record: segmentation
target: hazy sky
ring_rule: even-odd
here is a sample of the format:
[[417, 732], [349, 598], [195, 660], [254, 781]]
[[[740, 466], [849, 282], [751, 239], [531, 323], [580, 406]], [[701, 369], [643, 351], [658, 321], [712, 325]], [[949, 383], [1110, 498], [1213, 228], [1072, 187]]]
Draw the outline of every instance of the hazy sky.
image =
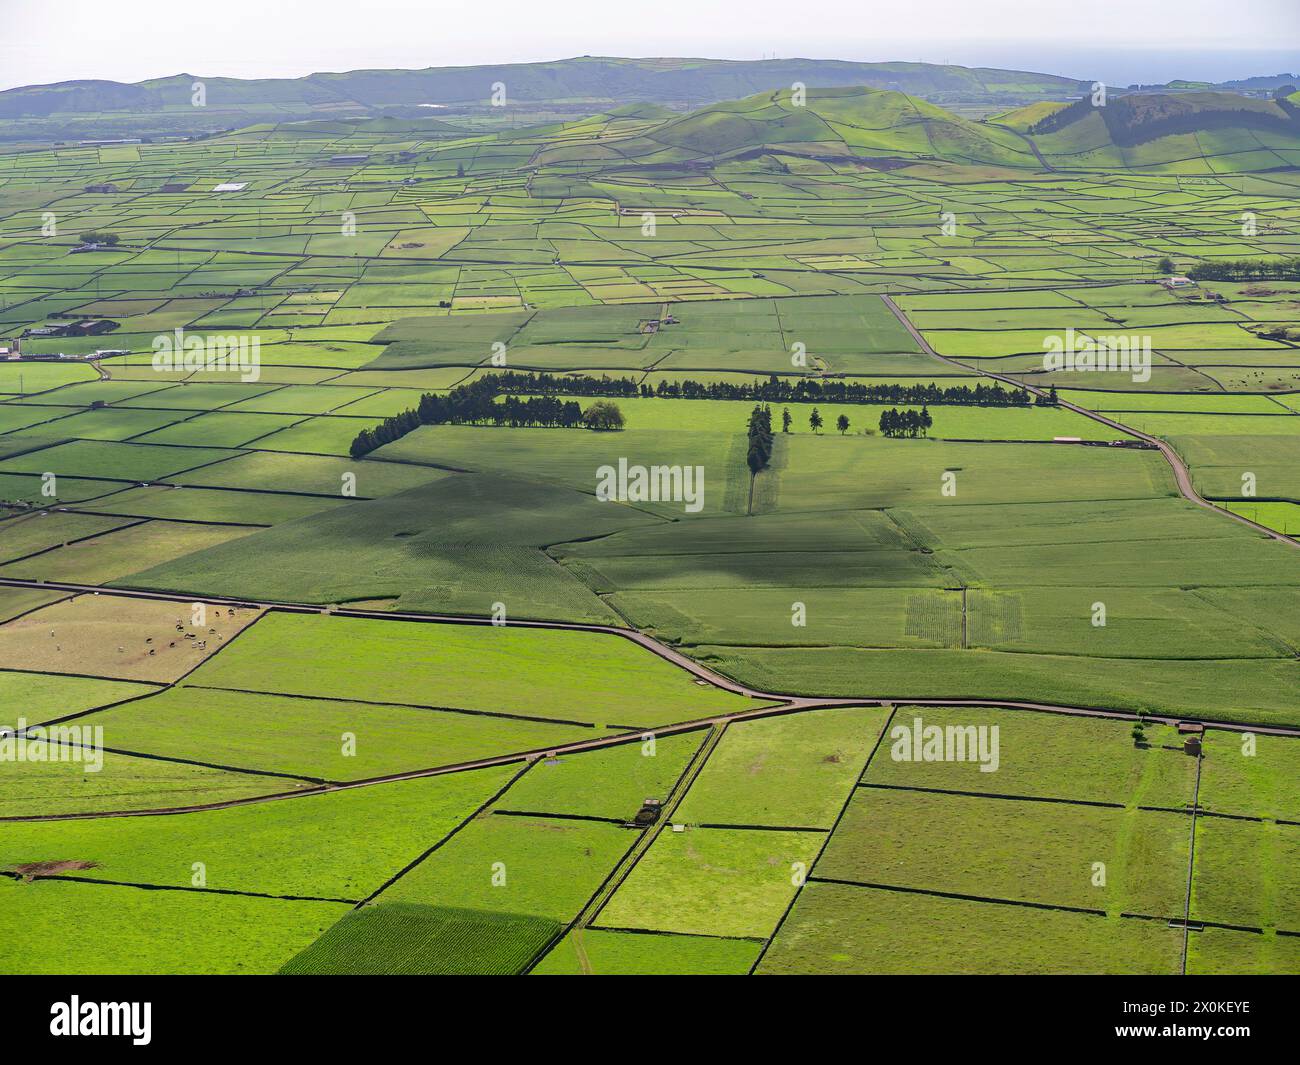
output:
[[455, 0], [0, 0], [0, 88], [81, 78], [130, 81], [182, 72], [204, 76], [299, 76], [319, 70], [456, 65], [563, 58], [575, 55], [688, 56], [747, 59], [769, 56], [874, 60], [907, 59], [1032, 69], [1123, 84], [1180, 77], [1219, 79], [1300, 69], [1300, 0], [653, 0]]

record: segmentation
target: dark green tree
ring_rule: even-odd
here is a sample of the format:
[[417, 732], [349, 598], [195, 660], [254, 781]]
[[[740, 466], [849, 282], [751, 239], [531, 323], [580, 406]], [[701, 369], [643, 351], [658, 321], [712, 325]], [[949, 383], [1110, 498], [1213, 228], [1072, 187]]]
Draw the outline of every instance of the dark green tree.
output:
[[590, 405], [583, 413], [582, 422], [587, 428], [602, 431], [621, 430], [625, 424], [625, 420], [620, 408], [615, 403], [604, 400], [600, 400]]

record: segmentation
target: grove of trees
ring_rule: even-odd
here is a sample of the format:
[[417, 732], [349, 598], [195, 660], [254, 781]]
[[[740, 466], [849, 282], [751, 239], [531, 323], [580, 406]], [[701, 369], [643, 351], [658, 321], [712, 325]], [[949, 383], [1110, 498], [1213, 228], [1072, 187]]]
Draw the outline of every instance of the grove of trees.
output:
[[879, 427], [882, 436], [893, 438], [907, 438], [926, 437], [932, 425], [932, 419], [927, 407], [919, 411], [913, 410], [905, 410], [900, 412], [896, 408], [881, 412]]

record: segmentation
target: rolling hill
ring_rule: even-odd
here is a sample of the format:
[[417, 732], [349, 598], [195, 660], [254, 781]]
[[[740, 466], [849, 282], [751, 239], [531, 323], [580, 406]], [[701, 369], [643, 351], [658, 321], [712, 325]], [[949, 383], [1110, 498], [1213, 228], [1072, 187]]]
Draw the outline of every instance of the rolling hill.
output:
[[619, 169], [631, 162], [638, 166], [702, 168], [759, 159], [757, 165], [776, 169], [805, 160], [833, 165], [849, 162], [886, 170], [912, 164], [1037, 170], [1120, 169], [1206, 173], [1276, 170], [1300, 164], [1300, 127], [1293, 104], [1220, 93], [1112, 97], [1108, 107], [1094, 109], [1086, 99], [1077, 104], [1042, 102], [984, 121], [972, 121], [925, 100], [898, 91], [858, 87], [806, 90], [801, 105], [790, 90], [763, 93], [702, 108], [684, 115], [636, 111], [592, 118], [560, 127], [501, 135], [504, 140], [538, 142], [537, 166], [560, 164]]

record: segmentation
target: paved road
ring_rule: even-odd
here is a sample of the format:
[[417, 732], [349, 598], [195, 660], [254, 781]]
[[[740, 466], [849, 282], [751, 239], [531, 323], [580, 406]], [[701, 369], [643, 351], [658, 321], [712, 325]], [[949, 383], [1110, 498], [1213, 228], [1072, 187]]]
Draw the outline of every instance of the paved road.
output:
[[[1257, 532], [1293, 547], [1300, 547], [1300, 541], [1217, 505], [1201, 496], [1193, 486], [1189, 469], [1171, 445], [1162, 439], [1066, 400], [1057, 398], [1059, 406], [1150, 444], [1158, 449], [1172, 468], [1179, 492], [1185, 499], [1198, 505], [1249, 527]], [[1036, 395], [1047, 395], [1047, 389], [1025, 383], [1013, 377], [992, 372], [940, 354], [927, 341], [889, 295], [883, 295], [882, 299], [926, 354], [955, 367], [993, 379], [1017, 389], [1023, 388]]]

